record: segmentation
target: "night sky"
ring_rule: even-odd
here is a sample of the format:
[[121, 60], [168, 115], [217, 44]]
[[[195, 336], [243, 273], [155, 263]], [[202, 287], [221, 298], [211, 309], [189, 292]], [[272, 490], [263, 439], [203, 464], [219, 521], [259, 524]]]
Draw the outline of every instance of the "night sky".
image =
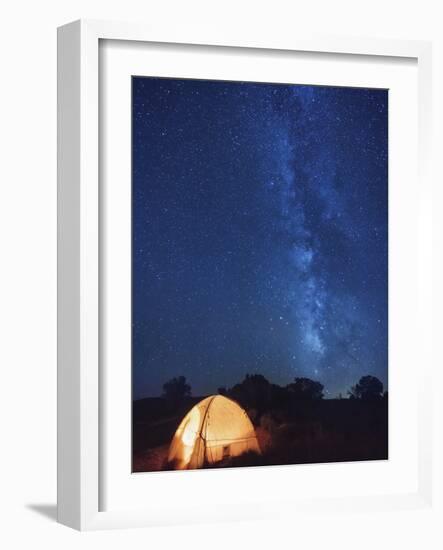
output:
[[216, 393], [219, 386], [230, 386], [242, 380], [246, 373], [261, 373], [272, 382], [285, 385], [302, 375], [324, 383], [326, 398], [343, 394], [365, 374], [376, 375], [387, 385], [388, 279], [388, 94], [387, 90], [133, 77], [133, 398], [160, 395], [163, 383], [174, 376], [185, 375], [195, 396]]

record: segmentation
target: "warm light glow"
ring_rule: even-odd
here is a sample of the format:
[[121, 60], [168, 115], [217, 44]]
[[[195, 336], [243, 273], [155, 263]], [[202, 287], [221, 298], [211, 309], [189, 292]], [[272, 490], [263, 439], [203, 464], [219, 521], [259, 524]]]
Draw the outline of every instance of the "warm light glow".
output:
[[254, 428], [245, 411], [235, 402], [225, 397], [219, 395], [206, 398], [193, 407], [180, 424], [172, 441], [169, 452], [169, 460], [176, 469], [200, 468], [206, 463], [213, 464], [242, 454], [249, 451], [260, 452]]
[[191, 457], [194, 446], [195, 441], [197, 436], [200, 424], [200, 414], [198, 408], [194, 407], [187, 415], [184, 420], [183, 433], [182, 431], [181, 439], [183, 443], [182, 452], [182, 460], [186, 465]]

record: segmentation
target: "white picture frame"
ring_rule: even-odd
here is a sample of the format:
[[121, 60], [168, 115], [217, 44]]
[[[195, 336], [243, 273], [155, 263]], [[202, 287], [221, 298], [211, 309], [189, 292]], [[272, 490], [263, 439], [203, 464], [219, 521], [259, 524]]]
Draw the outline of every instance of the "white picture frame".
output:
[[[313, 495], [301, 504], [304, 511], [348, 510], [358, 508], [367, 511], [385, 509], [426, 507], [432, 504], [432, 462], [431, 429], [432, 403], [425, 391], [431, 384], [433, 359], [431, 344], [432, 294], [429, 282], [432, 276], [431, 180], [429, 170], [431, 103], [431, 45], [426, 42], [419, 42], [306, 36], [282, 37], [278, 40], [255, 37], [246, 32], [241, 38], [222, 30], [219, 36], [206, 37], [204, 29], [197, 35], [188, 36], [185, 29], [166, 33], [143, 25], [96, 21], [78, 21], [59, 28], [58, 36], [58, 233], [58, 489], [58, 522], [82, 530], [180, 523], [196, 521], [270, 517], [300, 508], [300, 502], [291, 501], [282, 493], [281, 502], [267, 501], [266, 495], [248, 505], [204, 507], [186, 509], [180, 502], [168, 509], [154, 506], [132, 507], [125, 503], [110, 510], [102, 510], [100, 484], [103, 476], [102, 405], [100, 338], [101, 327], [100, 304], [103, 297], [100, 281], [101, 254], [100, 223], [101, 200], [99, 170], [100, 139], [99, 114], [99, 45], [101, 40], [228, 47], [232, 51], [253, 49], [294, 52], [328, 53], [339, 56], [378, 56], [401, 59], [410, 57], [418, 64], [418, 162], [416, 223], [419, 248], [418, 294], [420, 333], [419, 345], [424, 364], [417, 374], [418, 476], [415, 490], [384, 495], [325, 497]], [[199, 473], [188, 473], [195, 484]], [[154, 502], [155, 488], [148, 498]], [[200, 489], [206, 482], [200, 478]]]

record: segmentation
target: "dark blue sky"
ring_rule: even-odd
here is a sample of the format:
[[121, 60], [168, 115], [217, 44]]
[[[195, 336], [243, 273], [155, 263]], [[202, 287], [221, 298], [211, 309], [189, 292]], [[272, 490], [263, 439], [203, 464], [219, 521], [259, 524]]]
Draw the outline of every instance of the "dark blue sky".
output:
[[219, 386], [230, 386], [242, 380], [246, 373], [261, 373], [273, 382], [284, 385], [301, 375], [323, 382], [329, 398], [345, 392], [364, 374], [373, 374], [387, 384], [388, 168], [388, 92], [384, 90], [168, 79], [133, 77], [133, 398], [160, 395], [163, 383], [174, 376], [185, 375], [197, 396], [215, 392]]

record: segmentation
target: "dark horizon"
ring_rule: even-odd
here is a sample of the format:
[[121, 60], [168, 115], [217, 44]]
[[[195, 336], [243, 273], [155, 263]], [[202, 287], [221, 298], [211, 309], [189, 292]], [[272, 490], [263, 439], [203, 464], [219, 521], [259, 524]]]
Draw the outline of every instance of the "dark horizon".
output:
[[220, 386], [232, 387], [248, 374], [260, 373], [272, 383], [284, 386], [300, 376], [320, 381], [325, 387], [325, 399], [343, 395], [366, 374], [377, 376], [388, 391], [388, 94], [387, 90], [133, 77], [133, 398], [161, 396], [163, 383], [176, 376], [186, 376], [195, 396], [214, 394]]
[[[322, 400], [344, 400], [349, 399], [348, 390], [352, 389], [350, 386], [344, 394], [340, 392], [335, 395], [333, 395], [329, 392], [323, 396]], [[211, 395], [215, 395], [219, 394], [219, 387], [212, 392], [202, 393], [197, 394], [192, 390], [191, 393], [187, 398], [194, 399], [198, 399], [207, 397]], [[133, 401], [137, 401], [145, 399], [160, 399], [164, 397], [162, 390], [159, 394], [155, 395], [146, 395], [139, 397], [133, 399]], [[387, 392], [388, 388], [383, 385], [383, 392]], [[192, 381], [187, 379], [186, 381], [190, 384], [192, 388]], [[295, 379], [288, 381], [288, 384], [292, 383]], [[250, 374], [256, 374], [260, 375], [262, 373], [247, 373]], [[267, 380], [272, 384], [275, 383], [271, 380]], [[354, 385], [359, 381], [357, 380], [351, 385]], [[374, 376], [370, 374], [372, 373], [368, 373], [369, 376]], [[240, 383], [241, 379], [237, 382]]]

